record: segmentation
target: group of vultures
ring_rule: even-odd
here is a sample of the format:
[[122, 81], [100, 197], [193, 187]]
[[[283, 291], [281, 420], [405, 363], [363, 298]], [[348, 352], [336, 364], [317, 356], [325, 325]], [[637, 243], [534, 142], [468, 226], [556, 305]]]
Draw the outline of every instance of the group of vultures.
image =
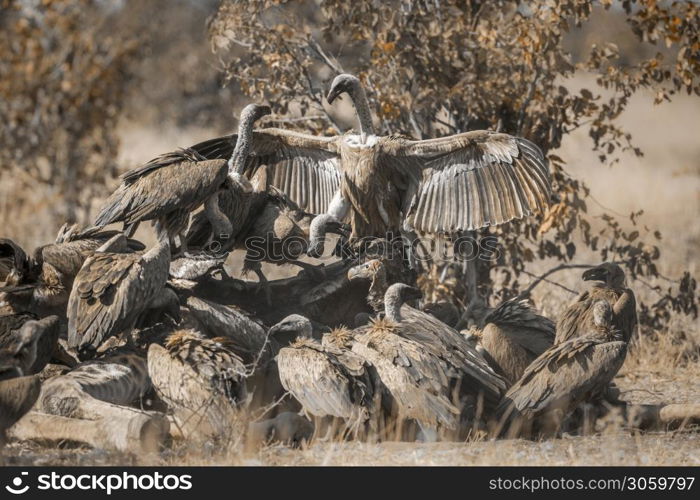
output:
[[[636, 324], [635, 299], [618, 264], [606, 263], [583, 272], [580, 294], [555, 322], [540, 315], [523, 299], [463, 310], [448, 302], [426, 303], [416, 285], [417, 266], [411, 251], [387, 244], [386, 235], [456, 234], [523, 218], [546, 209], [552, 188], [547, 163], [539, 148], [524, 138], [488, 131], [473, 131], [430, 140], [375, 135], [365, 92], [356, 76], [340, 75], [335, 78], [326, 100], [349, 96], [357, 112], [360, 130], [329, 138], [276, 128], [255, 128], [256, 121], [271, 113], [269, 106], [250, 104], [241, 113], [238, 132], [165, 154], [125, 173], [90, 227], [64, 226], [55, 241], [28, 253], [10, 239], [0, 239], [0, 430], [3, 438], [72, 441], [126, 450], [174, 439], [249, 440], [295, 445], [309, 439], [411, 440], [458, 440], [480, 435], [495, 437], [541, 437], [576, 431], [623, 403], [612, 381], [624, 361]], [[232, 278], [224, 264], [235, 249], [245, 250], [244, 271], [256, 273], [254, 280]], [[297, 265], [302, 271], [295, 277], [267, 281], [261, 263]], [[157, 238], [150, 248], [133, 238], [138, 225], [149, 220]], [[325, 265], [298, 260], [304, 256], [326, 258]], [[351, 249], [332, 259], [335, 243]]]

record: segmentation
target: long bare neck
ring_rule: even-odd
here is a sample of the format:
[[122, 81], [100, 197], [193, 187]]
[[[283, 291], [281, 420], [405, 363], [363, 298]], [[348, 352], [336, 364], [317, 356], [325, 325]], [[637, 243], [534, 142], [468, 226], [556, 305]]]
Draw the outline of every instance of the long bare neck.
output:
[[231, 237], [233, 228], [231, 222], [221, 209], [219, 203], [220, 192], [217, 192], [205, 201], [205, 212], [208, 219], [211, 224], [214, 238], [217, 238], [225, 240]]
[[390, 290], [385, 296], [384, 301], [385, 317], [389, 320], [393, 322], [398, 323], [402, 321], [401, 312], [401, 308], [403, 304], [403, 301], [398, 293], [395, 294], [396, 290]]
[[154, 225], [157, 235], [157, 244], [144, 254], [144, 259], [151, 260], [159, 257], [160, 256], [164, 256], [169, 260], [171, 256], [171, 246], [170, 248], [171, 239], [170, 235], [160, 221], [156, 221]]
[[244, 173], [247, 158], [249, 154], [251, 147], [253, 132], [254, 117], [250, 115], [244, 114], [241, 118], [239, 125], [237, 140], [235, 148], [229, 161], [229, 172], [235, 173], [241, 175]]
[[354, 88], [351, 95], [358, 117], [361, 136], [362, 134], [363, 140], [368, 135], [374, 135], [374, 129], [371, 114], [367, 97], [365, 91], [362, 86], [358, 83]]

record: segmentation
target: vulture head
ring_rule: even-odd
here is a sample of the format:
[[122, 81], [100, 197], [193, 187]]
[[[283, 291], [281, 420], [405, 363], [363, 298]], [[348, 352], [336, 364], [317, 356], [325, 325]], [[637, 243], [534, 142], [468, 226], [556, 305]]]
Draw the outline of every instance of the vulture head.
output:
[[609, 262], [605, 262], [605, 263], [587, 270], [582, 273], [582, 279], [586, 281], [600, 281], [613, 288], [625, 288], [625, 273], [619, 265]]
[[349, 269], [347, 273], [347, 277], [350, 281], [363, 279], [370, 280], [374, 279], [378, 274], [384, 271], [384, 266], [380, 260], [376, 259], [372, 259], [362, 264], [360, 264]]
[[348, 94], [354, 98], [357, 91], [362, 88], [360, 80], [355, 76], [348, 74], [340, 74], [334, 78], [326, 98], [328, 103], [331, 104], [344, 93]]
[[6, 346], [4, 350], [4, 355], [13, 357], [22, 372], [26, 372], [33, 365], [37, 355], [37, 345], [40, 338], [51, 330], [57, 330], [59, 327], [59, 321], [57, 316], [51, 316], [41, 320], [30, 320], [24, 323]]
[[240, 122], [251, 123], [251, 124], [265, 116], [271, 115], [271, 110], [270, 106], [266, 105], [256, 104], [250, 104], [245, 106], [240, 115]]
[[269, 336], [274, 338], [282, 345], [287, 345], [298, 338], [307, 338], [311, 339], [313, 336], [313, 327], [311, 321], [305, 317], [297, 314], [293, 314], [288, 316], [270, 328], [269, 332]]
[[19, 247], [16, 243], [9, 239], [2, 238], [0, 241], [0, 280], [9, 286], [19, 285], [24, 277], [29, 272], [31, 265], [30, 260], [21, 247]]
[[324, 250], [325, 240], [325, 234], [330, 233], [337, 234], [347, 238], [349, 235], [346, 224], [341, 223], [335, 216], [328, 214], [322, 214], [315, 217], [310, 224], [309, 233], [310, 238], [307, 255], [314, 258], [318, 258], [322, 256]]
[[423, 295], [422, 292], [417, 288], [401, 283], [395, 283], [388, 288], [384, 296], [385, 316], [389, 321], [396, 323], [401, 322], [401, 308], [403, 304], [409, 301], [422, 299]]

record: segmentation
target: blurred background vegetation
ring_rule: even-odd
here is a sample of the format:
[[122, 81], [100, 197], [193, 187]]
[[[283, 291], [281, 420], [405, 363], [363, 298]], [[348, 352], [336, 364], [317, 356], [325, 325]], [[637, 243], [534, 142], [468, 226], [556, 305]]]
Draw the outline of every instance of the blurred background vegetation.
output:
[[[433, 265], [423, 286], [430, 294], [465, 304], [474, 299], [505, 298], [523, 292], [534, 278], [558, 266], [562, 268], [536, 289], [543, 312], [554, 317], [572, 296], [559, 287], [577, 288], [579, 271], [567, 271], [568, 264], [623, 260], [642, 299], [642, 319], [647, 328], [666, 328], [679, 313], [678, 335], [688, 335], [688, 324], [694, 325], [693, 352], [698, 352], [696, 282], [700, 236], [700, 159], [699, 130], [700, 14], [697, 2], [550, 0], [406, 0], [355, 2], [328, 0], [276, 1], [272, 0], [0, 0], [0, 219], [2, 234], [29, 248], [50, 241], [63, 221], [90, 222], [105, 195], [116, 186], [119, 174], [163, 152], [235, 129], [237, 112], [250, 101], [268, 101], [276, 113], [268, 124], [321, 133], [345, 131], [354, 124], [348, 100], [332, 108], [322, 99], [333, 76], [341, 70], [358, 74], [366, 85], [379, 131], [425, 138], [478, 128], [496, 129], [530, 138], [550, 156], [555, 192], [552, 208], [543, 216], [481, 232], [500, 237], [500, 258], [472, 268]], [[478, 291], [465, 284], [479, 282]]]

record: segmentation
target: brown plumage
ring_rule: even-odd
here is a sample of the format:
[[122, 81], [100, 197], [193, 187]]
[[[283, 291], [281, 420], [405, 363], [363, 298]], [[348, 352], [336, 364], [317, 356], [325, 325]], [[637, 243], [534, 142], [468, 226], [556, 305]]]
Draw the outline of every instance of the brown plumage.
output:
[[[95, 227], [79, 229], [77, 225], [70, 226], [64, 225], [60, 230], [55, 242], [38, 247], [29, 258], [19, 247], [9, 240], [0, 240], [0, 255], [12, 256], [13, 265], [5, 279], [5, 287], [0, 290], [3, 296], [16, 312], [32, 311], [42, 317], [51, 314], [65, 316], [65, 309], [74, 279], [85, 260], [89, 256], [100, 246], [117, 235], [118, 231], [105, 231]], [[117, 244], [120, 252], [129, 252], [143, 250], [144, 246], [136, 240], [121, 238]]]
[[40, 320], [28, 319], [19, 324], [18, 314], [14, 317], [16, 329], [9, 329], [0, 335], [0, 351], [4, 355], [6, 365], [13, 359], [12, 365], [19, 376], [39, 373], [50, 360], [57, 346], [60, 329], [58, 316], [51, 316]]
[[153, 248], [144, 253], [115, 253], [112, 249], [112, 239], [86, 260], [76, 278], [70, 295], [68, 307], [68, 347], [76, 348], [86, 355], [109, 337], [131, 329], [135, 324], [140, 314], [149, 308], [160, 307], [173, 303], [179, 309], [177, 298], [174, 293], [165, 287], [168, 276], [170, 257], [170, 246], [167, 233], [159, 229], [159, 241]]
[[552, 346], [555, 336], [555, 326], [552, 321], [536, 313], [526, 301], [518, 301], [510, 300], [502, 303], [495, 309], [486, 315], [480, 334], [481, 345], [485, 351], [484, 356], [492, 367], [507, 380], [509, 386], [516, 382], [520, 378], [527, 367], [540, 355]]
[[230, 307], [205, 300], [198, 297], [192, 296], [187, 299], [187, 309], [196, 323], [196, 330], [210, 338], [219, 337], [226, 337], [231, 341], [227, 348], [231, 350], [247, 364], [258, 362], [261, 366], [268, 362], [274, 355], [274, 349], [270, 344], [266, 329], [260, 322], [234, 307]]
[[473, 419], [480, 410], [487, 411], [497, 403], [505, 386], [504, 381], [490, 368], [486, 362], [458, 333], [428, 314], [405, 305], [404, 301], [421, 297], [417, 289], [401, 284], [393, 284], [387, 291], [385, 297], [385, 318], [373, 321], [369, 327], [359, 329], [352, 350], [370, 362], [376, 368], [380, 378], [395, 400], [402, 418], [412, 418], [429, 428], [444, 427], [450, 429], [458, 429], [461, 418]]
[[[236, 142], [237, 136], [232, 136], [226, 139], [236, 145], [226, 158], [208, 159], [193, 148], [188, 148], [162, 155], [142, 166], [123, 175], [121, 184], [107, 201], [96, 220], [96, 225], [101, 226], [116, 222], [123, 222], [128, 234], [133, 234], [140, 221], [157, 220], [173, 235], [182, 235], [181, 246], [183, 250], [186, 244], [184, 236], [189, 218], [189, 214], [227, 185], [226, 181], [230, 177], [228, 183], [240, 184], [240, 173], [234, 167], [236, 155], [247, 156], [247, 152], [240, 150], [255, 121], [270, 112], [267, 106], [249, 105], [242, 111], [240, 123], [241, 131], [241, 141]], [[213, 210], [217, 205], [216, 200], [212, 205]]]
[[625, 286], [625, 274], [621, 267], [613, 263], [607, 262], [585, 271], [581, 276], [585, 281], [593, 280], [597, 281], [587, 290], [579, 295], [575, 301], [564, 311], [557, 324], [555, 343], [561, 343], [587, 333], [593, 326], [593, 305], [598, 301], [603, 300], [609, 303], [612, 309], [612, 326], [620, 332], [624, 341], [628, 342], [633, 338], [637, 324], [636, 303], [634, 292]]
[[245, 367], [241, 359], [235, 355], [228, 346], [229, 340], [224, 338], [208, 339], [191, 330], [178, 330], [168, 338], [164, 347], [153, 343], [148, 349], [148, 371], [155, 390], [159, 396], [172, 410], [178, 423], [186, 433], [197, 432], [210, 435], [223, 435], [229, 431], [238, 407], [246, 401]]
[[132, 235], [141, 221], [158, 220], [174, 234], [180, 234], [186, 229], [189, 213], [198, 207], [224, 185], [228, 171], [227, 160], [206, 160], [189, 149], [163, 155], [153, 160], [140, 170], [127, 173], [118, 188], [110, 197], [95, 220], [95, 225], [102, 226], [117, 222], [123, 222], [125, 230]]
[[536, 434], [540, 433], [549, 435], [558, 432], [566, 417], [581, 403], [594, 398], [607, 387], [621, 367], [626, 355], [627, 345], [612, 325], [612, 308], [606, 300], [599, 300], [591, 307], [592, 327], [584, 334], [555, 345], [538, 357], [525, 371], [523, 375], [506, 393], [496, 412], [499, 417], [499, 433], [511, 436]]
[[422, 306], [421, 310], [427, 313], [453, 328], [457, 326], [461, 316], [459, 308], [451, 302], [443, 300], [427, 303]]
[[80, 393], [110, 404], [122, 406], [133, 404], [147, 392], [151, 386], [145, 358], [138, 354], [131, 353], [125, 354], [108, 355], [99, 359], [87, 361], [82, 363], [67, 373], [47, 380], [42, 388], [41, 403], [42, 410], [50, 414], [80, 418], [79, 408], [65, 395], [71, 393], [76, 394]]
[[367, 303], [377, 313], [383, 311], [385, 293], [390, 285], [400, 280], [403, 269], [402, 263], [397, 259], [389, 259], [385, 260], [375, 259], [370, 259], [349, 269], [347, 273], [348, 280], [353, 281], [365, 280], [369, 281], [369, 287], [367, 293]]
[[[271, 169], [271, 184], [283, 191], [303, 209], [315, 214], [329, 213], [341, 220], [349, 218], [354, 239], [369, 236], [384, 237], [390, 230], [397, 234], [404, 224], [422, 232], [451, 232], [476, 229], [524, 217], [547, 206], [551, 188], [547, 163], [539, 148], [525, 139], [488, 131], [474, 131], [437, 139], [414, 141], [402, 137], [374, 135], [367, 99], [358, 79], [350, 75], [339, 75], [334, 81], [327, 98], [329, 103], [345, 92], [350, 94], [360, 119], [360, 133], [324, 138], [275, 129], [258, 130], [251, 138], [251, 157], [246, 166], [247, 172], [253, 172], [262, 164]], [[231, 135], [192, 146], [193, 150], [208, 158], [221, 158], [230, 153]]]
[[[26, 376], [4, 380], [0, 380], [0, 448], [4, 445], [6, 438], [5, 434], [8, 428], [13, 425], [32, 408], [40, 393], [41, 387], [40, 381], [38, 376]], [[3, 363], [0, 357], [0, 365]]]
[[[380, 387], [376, 387], [379, 380], [371, 375], [369, 363], [343, 345], [340, 339], [346, 332], [335, 331], [325, 335], [322, 343], [307, 337], [299, 337], [288, 346], [281, 349], [276, 357], [281, 384], [299, 401], [307, 414], [319, 417], [337, 417], [345, 420], [348, 429], [359, 430], [359, 426], [377, 414], [381, 400]], [[295, 315], [284, 320], [273, 328], [279, 329], [285, 324], [297, 318], [301, 321], [306, 320], [309, 326], [297, 328], [299, 332], [312, 330], [308, 319]]]

